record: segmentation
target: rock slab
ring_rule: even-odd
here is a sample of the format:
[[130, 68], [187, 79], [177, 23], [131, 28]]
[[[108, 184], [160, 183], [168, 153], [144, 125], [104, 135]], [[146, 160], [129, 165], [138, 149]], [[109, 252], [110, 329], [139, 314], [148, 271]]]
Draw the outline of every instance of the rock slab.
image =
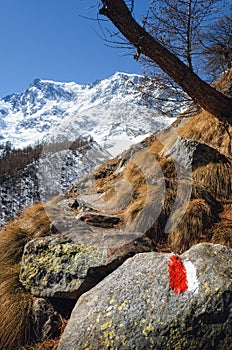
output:
[[[90, 244], [81, 244], [75, 243], [64, 237], [48, 237], [44, 238], [39, 238], [29, 242], [25, 247], [21, 265], [20, 280], [24, 287], [34, 295], [41, 297], [60, 297], [77, 298], [81, 288], [84, 282], [91, 285], [91, 278], [87, 279], [90, 269], [99, 266], [105, 265], [107, 261], [107, 251], [103, 248]], [[85, 286], [88, 290], [90, 287]]]
[[126, 234], [123, 230], [111, 228], [104, 229], [96, 227], [94, 231], [87, 229], [77, 229], [66, 234], [57, 234], [46, 237], [37, 238], [27, 243], [25, 247], [21, 263], [20, 281], [27, 291], [37, 297], [48, 297], [76, 299], [82, 294], [90, 289], [119, 266], [129, 257], [139, 252], [151, 250], [151, 240], [141, 238], [142, 234]]
[[168, 350], [172, 349], [191, 350], [199, 349], [210, 350], [215, 349], [220, 350], [231, 349], [232, 339], [232, 249], [219, 245], [215, 245], [208, 243], [201, 243], [179, 256], [186, 266], [191, 266], [188, 276], [188, 288], [185, 292], [176, 294], [170, 286], [168, 267], [171, 255], [152, 252], [148, 253], [138, 254], [125, 262], [120, 267], [91, 290], [81, 296], [76, 305], [66, 328], [60, 340], [58, 350], [76, 349], [80, 350], [85, 349], [93, 350], [108, 349], [140, 350], [145, 349]]

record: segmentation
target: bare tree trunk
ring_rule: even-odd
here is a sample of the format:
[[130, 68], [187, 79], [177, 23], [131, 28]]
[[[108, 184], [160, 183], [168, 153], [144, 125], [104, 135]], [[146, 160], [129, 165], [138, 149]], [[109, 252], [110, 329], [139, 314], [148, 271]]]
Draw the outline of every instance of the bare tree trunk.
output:
[[99, 12], [99, 13], [108, 17], [111, 21], [132, 45], [136, 47], [139, 53], [141, 53], [147, 56], [160, 66], [160, 68], [164, 71], [200, 106], [217, 117], [222, 121], [232, 124], [232, 99], [218, 91], [202, 80], [193, 72], [178, 58], [167, 49], [159, 43], [149, 34], [135, 21], [125, 3], [123, 0], [102, 0], [103, 7]]

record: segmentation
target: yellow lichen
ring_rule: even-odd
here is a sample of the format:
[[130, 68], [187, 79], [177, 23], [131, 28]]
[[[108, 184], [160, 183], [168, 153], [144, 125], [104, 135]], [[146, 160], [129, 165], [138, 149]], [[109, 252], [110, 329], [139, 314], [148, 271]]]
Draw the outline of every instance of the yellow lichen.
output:
[[91, 350], [91, 347], [90, 347], [88, 342], [87, 341], [84, 345], [84, 350]]
[[126, 336], [124, 336], [122, 340], [122, 345], [125, 346], [126, 346], [127, 342]]
[[206, 293], [210, 293], [211, 291], [209, 287], [208, 282], [205, 282], [203, 285], [204, 288]]
[[154, 326], [149, 322], [149, 323], [146, 327], [145, 325], [142, 332], [145, 337], [146, 338], [147, 338], [149, 333], [154, 330]]
[[107, 349], [113, 350], [114, 348], [114, 341], [113, 339], [114, 335], [114, 331], [112, 330], [106, 330], [108, 331], [104, 331], [103, 334], [104, 339], [103, 340], [103, 345], [107, 347]]
[[102, 325], [101, 326], [101, 330], [103, 331], [107, 329], [108, 328], [112, 327], [112, 321], [112, 320], [105, 323]]
[[127, 306], [126, 308], [127, 304], [127, 301], [124, 301], [123, 303], [118, 306], [118, 310], [121, 311], [123, 309], [124, 309], [128, 310]]

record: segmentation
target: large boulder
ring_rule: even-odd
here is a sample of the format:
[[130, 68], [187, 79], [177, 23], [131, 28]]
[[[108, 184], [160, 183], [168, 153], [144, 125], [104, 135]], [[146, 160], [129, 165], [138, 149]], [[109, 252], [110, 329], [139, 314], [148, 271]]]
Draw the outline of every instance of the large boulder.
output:
[[[167, 350], [186, 349], [222, 350], [231, 349], [232, 337], [231, 323], [232, 319], [232, 271], [231, 267], [232, 257], [232, 249], [223, 246], [207, 243], [203, 243], [195, 246], [181, 255], [179, 259], [175, 257], [184, 267], [187, 288], [179, 289], [173, 285], [173, 278], [178, 281], [178, 275], [173, 275], [173, 271], [178, 271], [170, 268], [173, 254], [163, 254], [154, 252], [139, 254], [129, 259], [115, 271], [91, 290], [80, 297], [76, 305], [58, 346], [58, 350], [76, 349], [80, 350], [85, 349], [97, 350], [102, 349], [134, 349], [138, 350], [147, 349]], [[172, 270], [172, 283], [170, 281]]]
[[203, 144], [191, 139], [188, 139], [178, 136], [175, 142], [171, 148], [166, 152], [166, 156], [170, 156], [174, 159], [176, 164], [182, 165], [185, 169], [189, 167], [193, 170], [197, 169], [198, 167], [206, 165], [212, 162], [216, 163], [217, 162], [227, 163], [227, 158], [222, 154], [221, 154], [215, 149], [205, 144]]
[[[95, 215], [90, 219], [90, 215], [84, 219], [96, 221], [97, 225], [91, 229], [85, 226], [81, 230], [81, 225], [76, 224], [75, 229], [71, 228], [66, 233], [53, 235], [46, 237], [37, 238], [27, 243], [25, 247], [21, 263], [20, 280], [25, 289], [35, 296], [40, 297], [59, 297], [72, 299], [76, 299], [83, 293], [91, 288], [125, 261], [129, 257], [139, 252], [151, 250], [151, 241], [142, 237], [142, 234], [128, 234], [119, 228], [98, 228], [99, 221], [103, 217]], [[105, 225], [109, 225], [110, 217], [105, 216], [103, 220]], [[58, 228], [66, 226], [64, 221], [63, 224], [57, 225]]]
[[103, 249], [90, 244], [76, 244], [66, 238], [52, 237], [48, 238], [38, 238], [28, 243], [25, 248], [21, 267], [20, 280], [24, 287], [34, 295], [38, 296], [55, 297], [66, 297], [73, 298], [77, 297], [77, 292], [84, 281], [86, 279], [89, 268], [99, 266], [105, 265], [107, 261], [107, 252]]

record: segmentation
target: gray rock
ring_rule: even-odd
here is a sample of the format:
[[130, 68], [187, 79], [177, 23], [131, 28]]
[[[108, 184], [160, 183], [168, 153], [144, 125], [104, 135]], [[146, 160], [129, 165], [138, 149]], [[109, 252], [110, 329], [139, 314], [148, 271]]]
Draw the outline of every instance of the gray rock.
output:
[[170, 156], [174, 159], [175, 163], [181, 166], [186, 169], [190, 167], [193, 171], [197, 167], [205, 165], [211, 162], [218, 162], [220, 161], [224, 163], [228, 161], [225, 156], [221, 154], [213, 148], [205, 144], [200, 143], [191, 139], [182, 138], [178, 136], [176, 141], [166, 154], [166, 156]]
[[106, 349], [141, 350], [145, 349], [168, 350], [190, 350], [196, 350], [200, 349], [209, 350], [215, 349], [220, 350], [231, 349], [232, 337], [231, 323], [232, 319], [232, 280], [231, 275], [232, 249], [219, 245], [204, 243], [195, 246], [180, 256], [182, 261], [189, 266], [188, 281], [188, 290], [176, 295], [169, 285], [168, 265], [171, 254], [162, 254], [154, 252], [139, 254], [128, 260], [120, 267], [91, 290], [81, 296], [76, 305], [58, 346], [58, 350], [77, 349], [89, 349], [93, 350]]
[[78, 200], [74, 198], [70, 198], [68, 202], [68, 204], [70, 207], [70, 208], [74, 209], [78, 209], [80, 211], [88, 211], [88, 212], [96, 210], [96, 208], [94, 208], [90, 205], [84, 201], [79, 199], [80, 200]]
[[21, 266], [20, 280], [26, 289], [36, 296], [51, 297], [63, 297], [76, 298], [78, 295], [78, 291], [84, 282], [91, 286], [90, 277], [87, 283], [86, 279], [90, 268], [107, 264], [107, 252], [104, 248], [100, 248], [90, 244], [76, 244], [68, 239], [63, 237], [47, 237], [36, 239], [28, 243], [25, 248]]
[[39, 299], [35, 299], [32, 306], [33, 327], [33, 331], [35, 335], [35, 340], [38, 342], [42, 342], [50, 338], [59, 336], [61, 331], [62, 319], [60, 315], [56, 312], [51, 304], [46, 300], [41, 298]]
[[128, 235], [119, 229], [104, 229], [97, 226], [94, 231], [84, 229], [82, 230], [77, 228], [75, 232], [70, 232], [66, 235], [59, 234], [48, 237], [38, 238], [31, 241], [25, 246], [21, 263], [20, 280], [24, 287], [32, 294], [38, 297], [59, 297], [75, 299], [91, 288], [125, 261], [128, 257], [133, 255], [138, 252], [151, 250], [151, 240], [142, 238], [140, 234]]
[[78, 220], [74, 217], [71, 217], [69, 214], [68, 218], [66, 217], [64, 218], [60, 217], [60, 220], [58, 220], [51, 222], [50, 226], [50, 230], [51, 234], [54, 234], [66, 232], [70, 231], [75, 230], [75, 231], [79, 229], [83, 230], [88, 229], [88, 226], [82, 221]]

